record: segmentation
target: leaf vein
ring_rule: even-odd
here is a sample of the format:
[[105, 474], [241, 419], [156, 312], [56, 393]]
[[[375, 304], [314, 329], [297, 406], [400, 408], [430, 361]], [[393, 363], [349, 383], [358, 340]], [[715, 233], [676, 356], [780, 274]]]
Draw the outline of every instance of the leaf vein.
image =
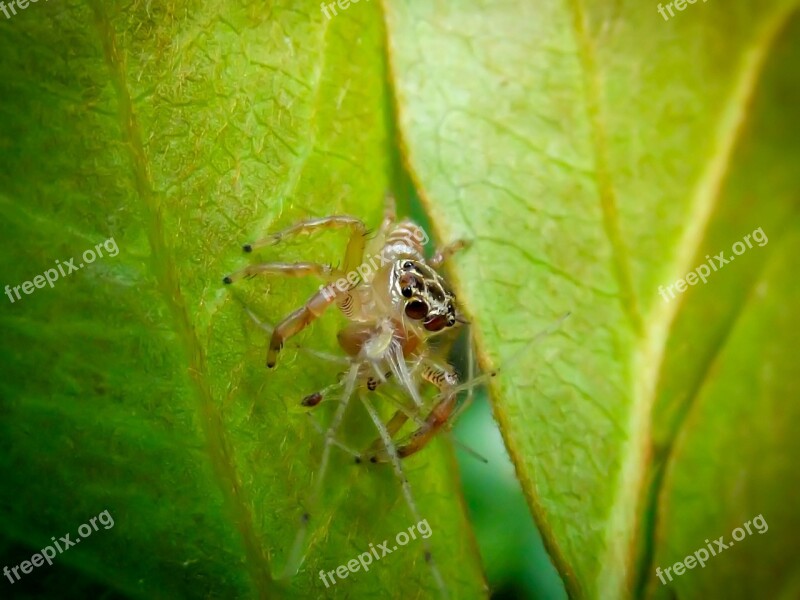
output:
[[263, 553], [253, 527], [252, 517], [244, 500], [242, 487], [236, 474], [232, 452], [226, 439], [222, 418], [207, 382], [206, 357], [190, 319], [182, 293], [174, 260], [166, 242], [162, 210], [154, 191], [148, 160], [124, 72], [124, 62], [112, 24], [99, 0], [89, 0], [96, 27], [102, 43], [106, 64], [118, 100], [121, 132], [129, 152], [136, 190], [148, 219], [148, 239], [151, 249], [151, 266], [160, 290], [177, 326], [179, 339], [183, 342], [188, 363], [187, 369], [199, 402], [200, 418], [214, 472], [218, 478], [222, 495], [233, 515], [243, 542], [248, 568], [260, 597], [270, 597], [273, 584], [268, 559]]

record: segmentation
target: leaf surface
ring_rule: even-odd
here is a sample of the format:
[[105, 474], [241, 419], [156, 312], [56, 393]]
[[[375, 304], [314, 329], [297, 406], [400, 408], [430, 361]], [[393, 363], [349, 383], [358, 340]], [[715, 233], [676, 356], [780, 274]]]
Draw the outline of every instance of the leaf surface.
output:
[[[495, 411], [533, 511], [573, 597], [620, 598], [644, 594], [687, 597], [790, 597], [798, 572], [796, 492], [798, 442], [788, 425], [797, 411], [797, 380], [790, 365], [797, 333], [796, 286], [786, 271], [796, 252], [798, 198], [797, 27], [796, 1], [688, 3], [666, 22], [652, 3], [544, 0], [533, 2], [386, 3], [398, 121], [409, 168], [442, 241], [470, 239], [474, 245], [454, 262], [457, 287], [476, 325], [484, 368], [509, 366], [494, 385]], [[655, 577], [655, 567], [669, 565], [763, 511], [771, 530], [665, 588]], [[754, 246], [709, 279], [666, 301], [658, 293], [721, 251], [731, 256], [733, 244], [760, 227], [770, 242]], [[531, 347], [530, 340], [568, 310], [573, 314], [554, 335]]]
[[[325, 19], [314, 2], [62, 2], [34, 5], [2, 25], [0, 95], [0, 227], [9, 247], [2, 260], [4, 280], [14, 286], [61, 262], [113, 237], [120, 253], [100, 259], [2, 308], [2, 363], [0, 527], [5, 538], [33, 552], [107, 509], [116, 523], [56, 558], [61, 589], [95, 590], [105, 586], [129, 598], [374, 597], [388, 590], [402, 598], [428, 598], [436, 589], [419, 539], [328, 589], [317, 572], [334, 570], [414, 524], [389, 467], [358, 467], [343, 453], [334, 456], [323, 508], [311, 515], [313, 538], [300, 574], [288, 582], [276, 579], [287, 559], [321, 455], [322, 437], [297, 407], [303, 397], [335, 381], [339, 366], [310, 358], [287, 345], [275, 372], [265, 369], [266, 337], [244, 308], [273, 323], [303, 303], [320, 282], [259, 278], [224, 289], [221, 277], [253, 260], [341, 260], [346, 238], [336, 233], [314, 236], [245, 256], [240, 245], [306, 217], [352, 212], [374, 227], [380, 218], [383, 195], [396, 171], [384, 65], [384, 40], [379, 7], [365, 3], [334, 19]], [[422, 517], [429, 522], [434, 555], [453, 594], [463, 598], [483, 596], [482, 577], [462, 507], [449, 446], [439, 443], [406, 464]], [[305, 346], [332, 352], [341, 319], [332, 313], [297, 339]], [[348, 436], [376, 436], [355, 408], [346, 421]], [[37, 585], [40, 569], [22, 585]], [[318, 410], [325, 421], [330, 404]]]

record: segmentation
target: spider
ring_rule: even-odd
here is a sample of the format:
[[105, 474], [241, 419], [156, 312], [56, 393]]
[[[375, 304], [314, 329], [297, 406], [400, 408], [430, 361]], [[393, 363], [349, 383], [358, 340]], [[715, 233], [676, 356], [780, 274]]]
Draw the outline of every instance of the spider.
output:
[[[448, 258], [468, 244], [460, 239], [438, 251], [429, 260], [424, 257], [424, 243], [427, 237], [421, 227], [409, 219], [397, 222], [394, 198], [387, 194], [383, 220], [375, 237], [367, 242], [367, 227], [358, 217], [337, 215], [303, 221], [258, 241], [242, 246], [245, 252], [277, 243], [289, 236], [307, 234], [320, 230], [346, 228], [351, 230], [342, 270], [326, 264], [307, 262], [288, 263], [276, 262], [250, 265], [224, 278], [224, 283], [230, 284], [245, 277], [269, 274], [293, 277], [316, 275], [328, 281], [299, 308], [284, 318], [272, 331], [266, 361], [267, 368], [274, 368], [279, 354], [286, 340], [303, 330], [335, 303], [350, 323], [338, 332], [338, 341], [353, 366], [353, 387], [373, 391], [389, 377], [394, 376], [410, 395], [418, 412], [425, 407], [408, 364], [416, 363], [421, 378], [437, 388], [439, 400], [424, 419], [417, 418], [418, 428], [403, 438], [395, 448], [398, 458], [405, 458], [421, 450], [452, 417], [456, 404], [458, 378], [452, 367], [430, 355], [429, 344], [431, 339], [465, 322], [457, 307], [455, 294], [437, 269]], [[390, 438], [394, 437], [411, 417], [410, 411], [400, 408], [385, 426]], [[392, 450], [377, 439], [366, 457], [372, 462], [389, 462]], [[320, 402], [325, 394], [318, 392], [305, 397], [303, 404], [310, 407]]]
[[[437, 270], [450, 256], [468, 244], [460, 240], [446, 246], [426, 260], [424, 253], [425, 234], [420, 226], [408, 219], [397, 222], [394, 198], [387, 193], [383, 219], [375, 237], [367, 240], [368, 231], [362, 220], [354, 216], [337, 215], [303, 221], [243, 247], [245, 252], [272, 245], [290, 236], [307, 234], [321, 230], [346, 228], [350, 230], [342, 268], [311, 262], [252, 264], [225, 277], [225, 285], [255, 275], [318, 276], [327, 281], [302, 306], [287, 316], [271, 330], [266, 360], [266, 367], [273, 368], [286, 341], [309, 325], [335, 303], [349, 322], [336, 336], [347, 357], [348, 370], [339, 382], [302, 399], [303, 406], [314, 407], [334, 388], [343, 387], [338, 407], [326, 432], [322, 459], [308, 503], [317, 504], [329, 462], [330, 448], [335, 445], [350, 453], [357, 462], [391, 462], [401, 483], [403, 495], [415, 519], [421, 520], [399, 461], [423, 449], [455, 416], [458, 392], [463, 389], [453, 368], [439, 358], [430, 343], [433, 338], [454, 330], [466, 321], [462, 318], [452, 289]], [[353, 451], [335, 438], [349, 401], [357, 392], [379, 433], [378, 439], [363, 453]], [[409, 395], [414, 405], [409, 407], [402, 403], [388, 422], [384, 423], [371, 402], [362, 392], [373, 392], [391, 376]], [[291, 550], [284, 575], [289, 577], [295, 574], [301, 563], [310, 513], [302, 515], [300, 530]], [[416, 385], [420, 378], [436, 387], [438, 392], [430, 409], [424, 403]], [[447, 596], [446, 587], [433, 561], [430, 547], [425, 540], [425, 558], [443, 595]], [[410, 418], [417, 427], [399, 440], [395, 440]]]
[[[342, 268], [312, 262], [252, 264], [223, 278], [226, 285], [255, 275], [318, 276], [327, 282], [300, 307], [271, 329], [249, 313], [270, 335], [265, 366], [273, 368], [286, 341], [303, 330], [335, 303], [349, 323], [337, 333], [338, 343], [345, 353], [348, 369], [337, 383], [305, 397], [300, 404], [313, 409], [337, 388], [342, 389], [337, 408], [326, 431], [317, 425], [325, 440], [321, 462], [308, 497], [308, 505], [318, 504], [332, 446], [337, 446], [353, 456], [356, 462], [391, 463], [401, 484], [403, 496], [416, 522], [422, 521], [400, 461], [422, 450], [441, 430], [448, 430], [457, 417], [472, 401], [474, 388], [497, 374], [497, 370], [475, 377], [470, 357], [466, 382], [461, 383], [454, 369], [442, 359], [444, 344], [435, 344], [467, 322], [461, 315], [453, 290], [437, 269], [451, 256], [468, 245], [462, 239], [437, 250], [429, 260], [424, 257], [424, 244], [428, 239], [420, 226], [408, 219], [397, 222], [394, 198], [387, 194], [383, 219], [375, 237], [367, 240], [368, 231], [363, 221], [353, 216], [337, 215], [303, 221], [242, 248], [246, 252], [278, 243], [287, 237], [332, 229], [350, 229]], [[380, 435], [364, 452], [356, 452], [335, 438], [349, 402], [357, 393]], [[391, 379], [411, 399], [411, 405], [395, 400], [398, 408], [388, 422], [383, 421], [367, 395]], [[289, 579], [301, 567], [311, 514], [304, 512], [282, 576]], [[434, 562], [428, 540], [423, 540], [426, 560], [443, 597], [448, 597], [447, 588]], [[420, 378], [438, 389], [435, 396], [426, 406], [416, 386]], [[461, 391], [468, 391], [467, 399], [458, 407], [456, 400]], [[415, 429], [401, 437], [401, 432], [410, 419]], [[310, 351], [316, 357], [337, 361], [341, 359]], [[534, 336], [529, 345], [552, 331], [545, 330]]]

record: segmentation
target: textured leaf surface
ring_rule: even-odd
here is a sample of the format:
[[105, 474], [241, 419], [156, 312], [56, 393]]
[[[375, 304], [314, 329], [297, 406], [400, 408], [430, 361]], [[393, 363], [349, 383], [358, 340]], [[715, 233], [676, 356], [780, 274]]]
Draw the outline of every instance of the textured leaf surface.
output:
[[[0, 225], [6, 245], [2, 263], [3, 282], [14, 286], [112, 236], [120, 251], [2, 308], [2, 386], [0, 410], [0, 525], [3, 535], [31, 553], [106, 509], [116, 521], [57, 558], [59, 571], [36, 570], [26, 581], [59, 573], [65, 584], [86, 592], [104, 584], [130, 597], [375, 597], [387, 590], [402, 598], [429, 598], [435, 588], [418, 541], [327, 590], [316, 573], [333, 569], [413, 524], [392, 473], [386, 468], [360, 468], [336, 454], [325, 511], [312, 515], [314, 539], [301, 573], [287, 585], [274, 579], [285, 563], [323, 442], [306, 417], [294, 410], [301, 398], [334, 380], [339, 367], [312, 360], [288, 347], [275, 373], [264, 369], [265, 338], [242, 305], [273, 322], [300, 304], [319, 284], [309, 281], [249, 280], [233, 291], [222, 289], [221, 276], [246, 263], [240, 244], [302, 218], [349, 211], [375, 225], [394, 170], [380, 9], [367, 2], [328, 22], [314, 2], [57, 2], [36, 4], [0, 26], [0, 165]], [[406, 466], [423, 515], [431, 525], [433, 552], [453, 593], [464, 598], [482, 596], [482, 580], [465, 519], [448, 447], [440, 442]], [[261, 259], [340, 261], [345, 239], [335, 234], [261, 252]], [[334, 314], [299, 339], [314, 348], [333, 349], [337, 319]], [[350, 434], [363, 433], [364, 415], [353, 411]]]
[[[411, 172], [443, 240], [473, 239], [473, 248], [456, 262], [457, 283], [477, 325], [485, 364], [514, 363], [495, 385], [495, 411], [535, 514], [572, 596], [592, 598], [620, 598], [643, 592], [671, 597], [795, 597], [798, 583], [797, 442], [790, 423], [796, 422], [798, 389], [793, 367], [797, 333], [797, 284], [788, 271], [797, 252], [798, 126], [798, 20], [795, 1], [696, 3], [666, 22], [651, 2], [543, 1], [529, 2], [387, 3], [391, 63], [396, 82], [398, 119]], [[762, 512], [771, 527], [664, 588], [654, 575], [656, 566], [667, 567]], [[658, 291], [679, 278], [761, 226], [770, 240], [668, 303]], [[568, 309], [574, 313], [557, 333], [532, 349], [527, 341]]]
[[[555, 561], [574, 597], [795, 597], [800, 586], [796, 479], [798, 386], [793, 370], [798, 286], [792, 269], [798, 249], [798, 20], [795, 1], [697, 3], [665, 22], [652, 5], [632, 2], [392, 2], [355, 4], [328, 21], [312, 3], [68, 2], [37, 3], [0, 26], [0, 226], [8, 247], [1, 264], [5, 283], [15, 286], [113, 235], [121, 251], [3, 308], [2, 389], [0, 396], [0, 521], [4, 547], [34, 551], [107, 508], [116, 522], [25, 580], [88, 597], [107, 586], [131, 597], [376, 596], [429, 598], [434, 587], [418, 546], [402, 550], [329, 589], [316, 577], [413, 524], [388, 469], [359, 469], [337, 454], [324, 510], [313, 516], [315, 536], [301, 574], [287, 584], [273, 579], [285, 561], [320, 452], [320, 435], [295, 407], [300, 398], [332, 381], [339, 368], [287, 349], [275, 373], [263, 369], [264, 337], [243, 306], [274, 322], [316, 289], [313, 281], [257, 280], [223, 291], [219, 277], [244, 263], [240, 243], [308, 216], [350, 211], [376, 224], [384, 189], [397, 186], [397, 155], [402, 154], [442, 239], [471, 238], [474, 246], [456, 261], [456, 283], [478, 331], [483, 363], [508, 367], [494, 388], [495, 412]], [[441, 569], [457, 597], [481, 596], [481, 581], [445, 443], [406, 463]], [[654, 574], [762, 513], [770, 527], [663, 587]], [[760, 226], [770, 239], [667, 304], [659, 291]], [[262, 258], [338, 260], [345, 239], [335, 234], [261, 252]], [[332, 349], [338, 319], [332, 315], [299, 338], [311, 347]], [[568, 309], [573, 313], [556, 334], [532, 348], [528, 341]], [[372, 434], [354, 410], [346, 434], [358, 440]], [[384, 16], [392, 71], [384, 71]], [[398, 151], [392, 122], [396, 115], [403, 144]]]

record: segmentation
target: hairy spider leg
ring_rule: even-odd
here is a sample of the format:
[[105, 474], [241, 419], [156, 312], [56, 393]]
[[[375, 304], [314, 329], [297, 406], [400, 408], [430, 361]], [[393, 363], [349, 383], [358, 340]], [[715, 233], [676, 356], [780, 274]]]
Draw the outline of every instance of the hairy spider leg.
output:
[[[427, 381], [438, 388], [442, 397], [433, 407], [422, 425], [403, 439], [395, 450], [397, 454], [401, 459], [411, 455], [422, 449], [448, 421], [456, 406], [457, 396], [455, 388], [458, 384], [458, 378], [452, 368], [427, 359], [423, 365], [422, 377]], [[383, 448], [370, 457], [370, 462], [386, 462], [388, 458], [387, 454], [389, 449], [384, 444]]]
[[[346, 215], [335, 215], [327, 217], [305, 220], [243, 247], [246, 252], [251, 252], [257, 248], [274, 244], [289, 236], [312, 233], [318, 230], [349, 228], [351, 232], [346, 249], [343, 268], [337, 272], [350, 273], [362, 262], [366, 242], [365, 238], [367, 230], [365, 224], [358, 218]], [[266, 363], [268, 368], [274, 367], [279, 353], [286, 339], [300, 332], [322, 314], [336, 300], [341, 301], [347, 289], [342, 290], [335, 286], [328, 285], [311, 296], [304, 305], [287, 316], [275, 327], [270, 340]], [[304, 274], [307, 274], [313, 270], [312, 263], [300, 263], [306, 266]], [[289, 269], [285, 269], [284, 274], [294, 273]], [[295, 267], [294, 274], [299, 271]]]
[[[468, 394], [467, 399], [449, 419], [444, 433], [457, 445], [481, 462], [488, 463], [487, 459], [471, 448], [453, 436], [450, 430], [460, 414], [472, 401], [474, 389], [488, 379], [486, 376], [474, 377], [473, 351], [470, 347], [469, 355], [468, 380], [462, 384], [447, 390], [456, 394], [466, 390]], [[409, 419], [413, 420], [418, 427], [425, 426], [425, 421], [420, 415], [420, 409], [407, 407], [391, 394], [383, 396], [399, 408], [392, 417], [385, 425], [388, 432], [393, 439]], [[334, 445], [353, 457], [356, 463], [361, 463], [365, 456], [372, 457], [380, 450], [383, 444], [382, 438], [378, 437], [368, 449], [362, 453], [356, 451], [338, 440], [333, 440]], [[344, 382], [340, 381], [305, 397], [300, 403], [307, 408], [313, 408], [319, 405], [331, 391], [342, 386]], [[374, 391], [381, 384], [381, 380], [369, 375], [366, 380], [367, 391]], [[412, 374], [428, 359], [422, 354], [416, 354], [413, 358]], [[314, 426], [320, 434], [324, 434], [324, 430], [312, 415], [308, 413]], [[328, 360], [341, 361], [338, 357], [332, 357], [324, 356]], [[384, 375], [384, 382], [391, 374], [391, 370]], [[316, 352], [301, 348], [301, 350], [314, 354]], [[399, 389], [407, 390], [399, 386], [395, 386]]]
[[334, 215], [326, 217], [304, 220], [282, 230], [271, 234], [264, 238], [243, 246], [244, 252], [250, 252], [258, 248], [275, 244], [287, 237], [302, 234], [306, 235], [319, 230], [323, 230], [347, 228], [352, 229], [345, 253], [344, 272], [348, 273], [355, 269], [362, 261], [365, 246], [366, 226], [362, 220], [356, 217], [348, 215]]
[[[385, 426], [392, 439], [410, 417], [419, 425], [423, 425], [424, 421], [418, 417], [414, 416], [412, 411], [405, 408], [400, 408]], [[365, 453], [359, 452], [337, 439], [334, 439], [332, 443], [337, 447], [353, 458], [356, 464], [361, 464], [364, 460], [364, 456], [374, 454], [383, 444], [383, 440], [379, 437]], [[452, 433], [448, 429], [445, 433], [451, 441], [478, 461], [488, 464], [489, 460], [466, 444], [454, 437]], [[307, 412], [308, 415], [314, 427], [320, 435], [325, 435], [325, 430], [311, 412]]]
[[297, 334], [322, 315], [343, 293], [333, 286], [328, 286], [317, 291], [299, 308], [292, 312], [276, 325], [270, 339], [267, 355], [266, 365], [269, 369], [275, 367], [277, 356], [287, 339]]
[[[377, 429], [385, 446], [396, 475], [400, 481], [402, 492], [413, 519], [418, 523], [422, 520], [417, 506], [412, 494], [410, 485], [403, 471], [399, 455], [395, 448], [390, 435], [379, 415], [366, 395], [360, 393], [359, 396]], [[427, 539], [423, 539], [424, 555], [426, 562], [429, 566], [443, 598], [448, 598], [448, 592], [443, 578], [434, 560], [430, 543]]]
[[226, 284], [231, 284], [244, 278], [259, 275], [279, 275], [290, 277], [317, 276], [326, 280], [326, 282], [341, 276], [342, 272], [329, 265], [311, 262], [298, 262], [294, 263], [276, 262], [249, 265], [235, 272], [228, 275], [222, 280]]
[[[423, 422], [414, 417], [409, 409], [400, 409], [388, 424], [384, 424], [372, 405], [360, 392], [364, 390], [359, 390], [360, 397], [378, 430], [380, 435], [378, 442], [388, 448], [387, 452], [392, 463], [395, 474], [400, 480], [404, 497], [414, 520], [418, 522], [421, 520], [419, 512], [413, 497], [409, 483], [400, 464], [400, 460], [391, 438], [407, 419], [412, 418], [419, 423]], [[337, 447], [354, 458], [356, 463], [362, 463], [362, 455], [347, 445], [337, 440], [320, 425], [309, 412], [313, 425], [321, 435], [325, 435], [332, 445]], [[425, 543], [425, 560], [431, 569], [442, 596], [447, 598], [448, 594], [446, 586], [435, 562], [429, 543]], [[484, 462], [488, 462], [486, 459], [464, 445], [465, 449], [478, 459]]]
[[[293, 344], [292, 347], [306, 354], [325, 361], [343, 365], [350, 365], [351, 361], [347, 357], [335, 355], [303, 346], [302, 344]], [[245, 305], [244, 309], [254, 322], [271, 336], [275, 328], [271, 325], [265, 322], [260, 320], [258, 316]]]
[[[421, 418], [419, 407], [415, 409], [405, 406], [390, 394], [386, 396], [398, 409], [384, 426], [392, 440], [409, 420], [413, 420], [419, 429], [405, 439], [415, 439], [419, 445], [416, 449], [407, 449], [407, 454], [400, 453], [400, 457], [404, 458], [422, 449], [440, 428], [455, 443], [481, 462], [489, 462], [485, 458], [465, 444], [452, 436], [451, 430], [458, 418], [473, 402], [475, 388], [497, 375], [496, 371], [475, 377], [474, 350], [470, 342], [468, 354], [468, 376], [464, 383], [458, 384], [458, 380], [452, 370], [422, 355], [415, 355], [415, 363], [411, 370], [412, 374], [422, 364], [425, 370], [423, 378], [436, 385], [440, 391], [438, 398], [452, 394], [454, 399], [462, 391], [467, 391], [467, 397], [460, 405], [453, 402], [454, 410], [436, 430], [431, 430], [431, 425], [429, 421]], [[371, 462], [387, 462], [387, 457], [383, 440], [379, 436], [362, 454], [334, 439], [334, 444], [354, 458], [356, 463], [362, 462], [366, 456]], [[310, 395], [306, 399], [313, 398], [306, 406], [315, 406], [321, 402], [325, 391]], [[369, 377], [366, 383], [368, 391], [374, 391], [381, 382], [373, 377]], [[426, 441], [419, 436], [427, 436]], [[449, 380], [450, 385], [443, 385]], [[315, 424], [319, 431], [320, 426]]]
[[[385, 425], [387, 431], [392, 440], [406, 423], [411, 419], [415, 421], [420, 427], [424, 422], [417, 414], [420, 410], [415, 410], [402, 406], [400, 402], [392, 398], [393, 403], [400, 406], [391, 418]], [[363, 454], [369, 457], [371, 462], [379, 462], [375, 458], [376, 454], [384, 447], [384, 443], [381, 437], [377, 437]]]
[[461, 250], [470, 246], [471, 242], [459, 239], [441, 248], [436, 250], [432, 258], [427, 261], [427, 262], [431, 267], [436, 268], [440, 267], [445, 261]]
[[[349, 446], [334, 437], [331, 438], [331, 444], [337, 447], [345, 452], [355, 458], [355, 462], [360, 463], [361, 459], [360, 454]], [[321, 436], [322, 434], [327, 440], [327, 432], [320, 422], [315, 418], [313, 412], [306, 413], [307, 414], [313, 426]]]

